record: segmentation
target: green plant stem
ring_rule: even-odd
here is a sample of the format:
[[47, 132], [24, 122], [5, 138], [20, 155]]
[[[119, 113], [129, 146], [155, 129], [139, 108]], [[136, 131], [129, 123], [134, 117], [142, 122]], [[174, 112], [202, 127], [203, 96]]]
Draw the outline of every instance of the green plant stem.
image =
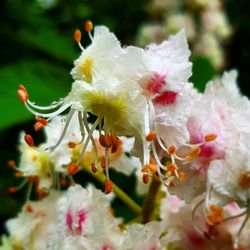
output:
[[156, 201], [157, 195], [160, 189], [161, 183], [158, 178], [154, 177], [153, 177], [151, 182], [150, 185], [149, 190], [145, 199], [142, 211], [143, 220], [141, 221], [144, 223], [146, 223], [152, 220], [153, 216], [153, 213], [156, 206]]
[[[142, 212], [142, 208], [130, 197], [120, 188], [115, 184], [113, 182], [113, 190], [114, 192], [120, 200], [124, 202], [135, 214], [140, 215]], [[85, 167], [83, 169], [90, 174], [101, 183], [104, 185], [105, 185], [106, 180], [106, 176], [100, 171], [95, 172], [97, 173], [93, 173], [89, 168]]]

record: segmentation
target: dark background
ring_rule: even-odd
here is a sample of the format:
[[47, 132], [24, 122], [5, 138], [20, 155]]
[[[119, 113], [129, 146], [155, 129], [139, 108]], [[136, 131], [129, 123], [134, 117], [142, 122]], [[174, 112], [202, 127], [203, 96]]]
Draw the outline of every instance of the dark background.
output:
[[[83, 28], [84, 21], [90, 19], [96, 24], [103, 24], [107, 26], [116, 34], [123, 44], [133, 44], [136, 33], [143, 22], [149, 21], [150, 17], [146, 10], [147, 0], [128, 1], [118, 0], [105, 1], [101, 0], [75, 0], [71, 1], [61, 0], [55, 6], [48, 9], [42, 7], [34, 0], [6, 0], [1, 2], [0, 15], [0, 32], [1, 36], [0, 43], [1, 48], [0, 53], [0, 140], [0, 219], [1, 223], [0, 232], [4, 230], [3, 223], [7, 218], [15, 216], [20, 207], [25, 195], [25, 189], [13, 195], [8, 194], [7, 190], [9, 186], [14, 185], [21, 181], [13, 177], [13, 170], [7, 167], [6, 163], [10, 158], [18, 162], [18, 153], [17, 148], [19, 131], [23, 130], [32, 134], [32, 117], [25, 109], [19, 101], [16, 92], [18, 85], [22, 83], [27, 87], [33, 99], [42, 104], [47, 104], [67, 94], [70, 89], [72, 80], [69, 74], [73, 64], [73, 60], [78, 56], [80, 52], [73, 39], [73, 33], [76, 28]], [[225, 45], [227, 57], [227, 64], [226, 69], [236, 68], [239, 72], [238, 82], [242, 91], [245, 95], [250, 95], [249, 85], [250, 59], [250, 1], [244, 0], [227, 0], [224, 5], [230, 21], [234, 29], [234, 34], [230, 42]], [[140, 203], [141, 199], [135, 196], [134, 191], [128, 188], [135, 182], [133, 178], [128, 179], [116, 173], [121, 186]], [[195, 84], [202, 89], [204, 84], [204, 79], [212, 77], [206, 75], [206, 70], [195, 72]], [[117, 201], [114, 206], [118, 215], [125, 215], [125, 209]], [[89, 40], [86, 34], [83, 34], [83, 43], [88, 44]], [[90, 176], [84, 176], [83, 182], [89, 180]], [[202, 75], [203, 82], [199, 81], [199, 74]], [[125, 218], [130, 219], [131, 215], [126, 213]], [[37, 137], [42, 138], [41, 133]]]

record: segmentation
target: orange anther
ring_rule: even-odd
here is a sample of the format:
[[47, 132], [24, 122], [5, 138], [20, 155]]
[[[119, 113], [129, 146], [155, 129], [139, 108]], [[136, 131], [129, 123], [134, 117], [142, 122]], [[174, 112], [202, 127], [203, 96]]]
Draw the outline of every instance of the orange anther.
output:
[[246, 173], [242, 173], [240, 176], [239, 181], [239, 185], [243, 188], [250, 188], [250, 175]]
[[61, 178], [59, 181], [61, 186], [64, 187], [68, 185], [68, 183], [66, 179], [65, 178]]
[[205, 135], [204, 139], [207, 143], [208, 142], [215, 140], [217, 137], [217, 135], [213, 133], [211, 133], [206, 135]]
[[169, 147], [168, 148], [167, 150], [169, 155], [173, 155], [176, 151], [176, 147], [174, 145]]
[[17, 190], [17, 188], [13, 186], [12, 186], [8, 188], [8, 192], [11, 193], [15, 193]]
[[92, 22], [88, 20], [89, 21], [86, 21], [85, 25], [85, 29], [87, 32], [91, 32], [93, 28], [93, 23]]
[[223, 212], [224, 212], [223, 208], [217, 206], [213, 204], [209, 207], [209, 209], [211, 212], [211, 214], [207, 217], [207, 221], [211, 224], [214, 225], [219, 224], [223, 222]]
[[26, 88], [22, 85], [20, 85], [18, 91], [18, 95], [22, 103], [26, 103], [28, 99], [28, 94]]
[[68, 175], [72, 176], [72, 175], [76, 174], [77, 170], [78, 172], [79, 166], [77, 163], [74, 162], [72, 163], [68, 166], [67, 172], [68, 170]]
[[96, 173], [97, 172], [97, 168], [95, 163], [91, 163], [91, 169], [93, 173]]
[[156, 164], [156, 163], [155, 159], [151, 156], [150, 157], [149, 163], [152, 164]]
[[44, 126], [44, 124], [42, 122], [38, 121], [34, 124], [34, 130], [37, 131], [41, 130]]
[[149, 174], [145, 173], [143, 175], [143, 183], [146, 184], [149, 182]]
[[77, 143], [73, 141], [69, 141], [71, 142], [68, 142], [68, 147], [73, 149], [74, 148], [77, 146]]
[[171, 172], [173, 172], [178, 169], [178, 168], [177, 164], [173, 163], [171, 163], [167, 165], [167, 170]]
[[200, 153], [201, 151], [200, 147], [196, 147], [192, 148], [192, 149], [190, 153], [186, 158], [186, 160], [190, 160], [190, 161], [197, 157]]
[[156, 132], [154, 131], [150, 131], [149, 134], [144, 138], [148, 141], [152, 141], [156, 139]]
[[112, 153], [113, 153], [117, 152], [118, 148], [118, 146], [120, 143], [119, 138], [117, 136], [111, 135], [113, 143], [112, 145], [111, 152]]
[[22, 177], [23, 174], [20, 172], [15, 172], [14, 175], [16, 178]]
[[108, 194], [111, 192], [112, 192], [113, 186], [113, 184], [111, 180], [106, 180], [105, 185], [105, 193]]
[[182, 181], [186, 180], [186, 174], [182, 171], [181, 170], [178, 174], [179, 176], [179, 180]]
[[33, 147], [35, 144], [32, 136], [28, 134], [25, 134], [24, 139], [27, 144], [31, 147]]
[[74, 39], [78, 44], [81, 40], [81, 31], [78, 29], [76, 29], [74, 33]]
[[141, 171], [144, 172], [151, 171], [149, 172], [156, 173], [157, 169], [157, 166], [153, 164], [147, 164], [145, 165], [144, 165]]
[[25, 208], [25, 209], [28, 213], [32, 213], [33, 211], [33, 209], [31, 205], [29, 204], [27, 204]]
[[7, 166], [12, 168], [16, 167], [16, 162], [14, 160], [10, 160], [7, 162]]
[[100, 135], [99, 140], [100, 144], [104, 147], [107, 148], [111, 148], [109, 147], [113, 146], [113, 139], [111, 135]]

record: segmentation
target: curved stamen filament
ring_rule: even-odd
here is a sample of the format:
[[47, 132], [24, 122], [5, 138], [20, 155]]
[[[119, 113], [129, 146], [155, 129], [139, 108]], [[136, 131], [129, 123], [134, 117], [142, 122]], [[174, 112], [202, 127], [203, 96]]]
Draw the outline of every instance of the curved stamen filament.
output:
[[59, 106], [63, 105], [65, 101], [65, 100], [63, 97], [61, 101], [60, 99], [57, 103], [56, 101], [54, 105], [53, 102], [51, 105], [45, 106], [40, 106], [35, 104], [29, 100], [27, 100], [27, 104], [31, 107], [35, 109], [42, 110], [49, 110], [57, 108]]
[[236, 248], [240, 247], [239, 246], [239, 239], [244, 228], [245, 227], [248, 220], [250, 216], [249, 208], [248, 207], [246, 216], [242, 224], [241, 225], [241, 226], [238, 232], [235, 240], [234, 243], [233, 247]]
[[97, 118], [95, 122], [93, 125], [88, 134], [88, 137], [87, 137], [83, 147], [80, 153], [79, 158], [77, 162], [78, 165], [85, 152], [87, 148], [88, 144], [91, 139], [91, 137], [99, 122]]
[[48, 117], [53, 117], [61, 113], [66, 110], [66, 109], [70, 107], [70, 104], [69, 103], [61, 106], [58, 110], [50, 112], [51, 113], [41, 113], [32, 109], [27, 103], [24, 103], [25, 106], [28, 111], [29, 111], [36, 116], [41, 117], [50, 118]]
[[54, 151], [60, 144], [64, 138], [68, 128], [71, 120], [74, 114], [75, 110], [73, 109], [71, 109], [67, 116], [65, 125], [64, 126], [62, 133], [59, 139], [55, 145], [44, 149], [45, 151], [47, 150]]
[[196, 224], [195, 221], [195, 217], [197, 209], [205, 202], [205, 199], [202, 199], [201, 201], [197, 203], [192, 212], [191, 219], [192, 217], [193, 226], [197, 232], [201, 234], [202, 236], [203, 234], [203, 233], [200, 229]]
[[80, 111], [78, 111], [78, 120], [80, 128], [81, 134], [82, 137], [80, 142], [78, 143], [80, 144], [84, 142], [85, 136], [85, 131], [84, 127], [83, 120], [82, 112]]
[[[91, 135], [91, 141], [94, 149], [96, 162], [95, 163], [97, 166], [98, 164], [98, 152], [97, 148], [93, 135]], [[87, 119], [87, 112], [84, 112], [84, 114], [83, 121], [86, 129], [88, 133], [90, 133], [90, 129]], [[98, 123], [99, 125], [99, 120]]]

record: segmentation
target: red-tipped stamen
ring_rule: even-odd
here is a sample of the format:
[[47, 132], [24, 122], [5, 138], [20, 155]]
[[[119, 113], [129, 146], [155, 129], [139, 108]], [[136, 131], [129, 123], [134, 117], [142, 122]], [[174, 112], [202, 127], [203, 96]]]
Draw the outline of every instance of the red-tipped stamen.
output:
[[87, 21], [86, 21], [85, 25], [85, 29], [87, 32], [91, 32], [93, 28], [93, 23], [89, 20]]
[[79, 169], [79, 165], [76, 163], [74, 162], [69, 165], [67, 170], [68, 174], [68, 175], [72, 176], [77, 173], [78, 169]]
[[23, 176], [24, 175], [20, 172], [15, 172], [14, 175], [16, 178], [19, 178]]
[[169, 146], [167, 150], [169, 155], [171, 155], [175, 154], [176, 150], [176, 147], [174, 146], [170, 146], [170, 148]]
[[152, 141], [156, 139], [156, 132], [154, 131], [150, 131], [149, 134], [144, 138], [148, 141]]
[[149, 182], [149, 174], [145, 173], [143, 175], [143, 183], [146, 184]]
[[32, 213], [33, 211], [33, 209], [31, 205], [29, 204], [27, 204], [25, 208], [25, 209], [28, 213]]
[[31, 147], [33, 147], [35, 145], [34, 140], [32, 136], [28, 134], [25, 134], [24, 139], [27, 144]]
[[105, 193], [108, 194], [111, 192], [112, 192], [113, 186], [113, 184], [111, 180], [106, 180], [105, 185]]
[[113, 143], [113, 139], [112, 135], [100, 135], [99, 140], [100, 143], [103, 147], [108, 148], [112, 147]]
[[157, 171], [157, 166], [153, 164], [146, 164], [146, 166], [145, 164], [141, 170], [142, 172], [146, 172], [149, 171], [153, 173], [156, 173]]
[[12, 186], [8, 188], [8, 192], [11, 193], [16, 193], [17, 192], [17, 188], [13, 186]]
[[72, 149], [76, 147], [77, 145], [77, 143], [73, 141], [69, 141], [71, 142], [68, 142], [68, 147]]
[[78, 29], [76, 29], [74, 33], [74, 39], [78, 44], [81, 40], [81, 31]]
[[208, 134], [204, 136], [204, 140], [207, 142], [209, 142], [215, 140], [217, 137], [217, 135], [213, 133], [209, 134]]
[[22, 85], [20, 85], [18, 91], [18, 95], [22, 103], [26, 103], [28, 99], [28, 94], [26, 88]]
[[10, 160], [7, 162], [7, 166], [12, 168], [16, 167], [16, 162], [14, 160]]
[[97, 172], [97, 168], [95, 163], [91, 163], [91, 169], [93, 173], [96, 173]]

